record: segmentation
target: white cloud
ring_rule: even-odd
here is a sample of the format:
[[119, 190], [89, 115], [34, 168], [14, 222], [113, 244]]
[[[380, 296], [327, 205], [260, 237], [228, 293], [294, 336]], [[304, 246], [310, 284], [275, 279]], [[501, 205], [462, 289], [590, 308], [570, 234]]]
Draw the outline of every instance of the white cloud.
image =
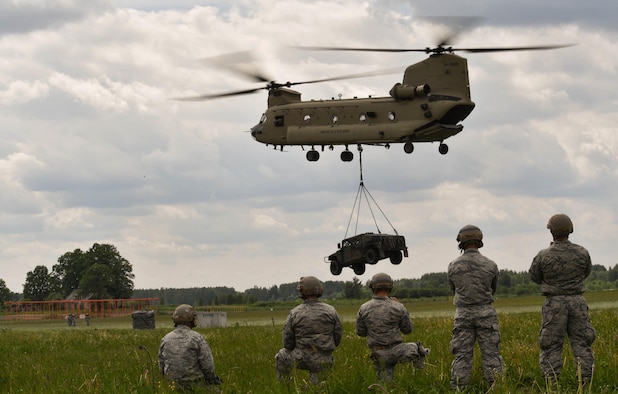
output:
[[48, 85], [43, 82], [36, 80], [32, 82], [27, 82], [16, 80], [18, 81], [12, 81], [6, 88], [6, 90], [0, 91], [0, 104], [5, 104], [10, 105], [16, 103], [24, 103], [39, 98], [47, 96], [49, 89]]

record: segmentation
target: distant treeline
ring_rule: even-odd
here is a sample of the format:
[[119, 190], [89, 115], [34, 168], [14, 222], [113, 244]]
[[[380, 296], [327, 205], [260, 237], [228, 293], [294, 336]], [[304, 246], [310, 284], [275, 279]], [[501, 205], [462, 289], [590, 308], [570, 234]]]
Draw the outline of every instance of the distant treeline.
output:
[[[237, 291], [232, 287], [223, 287], [140, 289], [134, 290], [133, 297], [159, 298], [162, 305], [170, 304], [175, 305], [186, 303], [198, 306], [231, 305], [250, 305], [258, 303], [289, 301], [298, 299], [297, 282], [265, 287], [254, 287], [241, 292]], [[417, 279], [403, 279], [395, 280], [392, 295], [402, 299], [445, 297], [452, 294], [447, 282], [447, 273], [428, 273]], [[539, 293], [539, 286], [531, 281], [528, 272], [517, 272], [509, 270], [501, 270], [499, 279], [497, 297], [532, 295]], [[371, 294], [365, 283], [355, 276], [352, 281], [325, 281], [323, 299], [358, 299], [369, 298]], [[601, 290], [618, 288], [618, 265], [608, 269], [601, 265], [593, 265], [591, 274], [586, 281], [587, 290]]]

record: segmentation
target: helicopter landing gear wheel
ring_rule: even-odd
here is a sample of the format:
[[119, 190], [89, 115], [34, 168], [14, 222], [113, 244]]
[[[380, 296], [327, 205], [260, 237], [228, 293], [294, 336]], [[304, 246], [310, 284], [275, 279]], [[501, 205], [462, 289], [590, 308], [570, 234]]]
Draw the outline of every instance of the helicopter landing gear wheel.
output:
[[414, 145], [410, 142], [406, 142], [404, 145], [404, 152], [408, 154], [411, 154], [414, 150]]
[[347, 162], [348, 162], [352, 161], [354, 156], [352, 152], [348, 150], [342, 151], [340, 157], [342, 161]]
[[306, 157], [308, 161], [313, 162], [318, 161], [320, 157], [320, 155], [318, 151], [312, 149], [307, 152]]
[[332, 274], [336, 276], [341, 274], [342, 270], [343, 267], [340, 265], [337, 259], [333, 259], [335, 260], [331, 260], [330, 267], [331, 274]]
[[365, 264], [361, 263], [357, 263], [353, 265], [352, 268], [355, 274], [360, 275], [364, 274], [366, 269], [366, 268]]
[[439, 149], [439, 153], [443, 155], [447, 154], [449, 149], [447, 144], [441, 143], [440, 142]]

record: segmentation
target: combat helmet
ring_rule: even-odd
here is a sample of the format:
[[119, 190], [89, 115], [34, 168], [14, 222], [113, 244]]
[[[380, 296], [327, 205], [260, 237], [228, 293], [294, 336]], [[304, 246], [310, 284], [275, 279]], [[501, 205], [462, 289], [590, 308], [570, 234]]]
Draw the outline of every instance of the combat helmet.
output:
[[471, 241], [476, 241], [478, 244], [478, 248], [480, 248], [484, 245], [482, 241], [483, 237], [482, 231], [477, 226], [473, 225], [466, 225], [459, 230], [458, 234], [456, 239], [459, 244], [459, 249], [464, 249], [467, 243]]
[[306, 276], [301, 278], [297, 287], [297, 290], [300, 298], [304, 298], [308, 296], [315, 296], [319, 297], [322, 296], [323, 290], [323, 285], [320, 280], [313, 276]]
[[370, 279], [369, 286], [375, 294], [378, 290], [386, 290], [390, 292], [393, 287], [393, 280], [389, 274], [383, 273], [377, 273]]
[[548, 222], [547, 227], [550, 231], [554, 237], [566, 237], [573, 232], [573, 224], [570, 218], [565, 214], [555, 214], [550, 218]]
[[186, 325], [190, 327], [195, 327], [195, 322], [196, 314], [192, 306], [187, 304], [182, 304], [177, 307], [173, 313], [172, 318], [175, 326], [179, 325]]

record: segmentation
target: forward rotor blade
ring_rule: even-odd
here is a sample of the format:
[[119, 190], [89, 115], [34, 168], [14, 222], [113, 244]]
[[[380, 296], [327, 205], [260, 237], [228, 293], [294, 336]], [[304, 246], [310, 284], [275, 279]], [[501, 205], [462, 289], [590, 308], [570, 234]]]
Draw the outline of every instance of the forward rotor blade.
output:
[[428, 48], [418, 49], [411, 49], [389, 48], [364, 48], [342, 47], [331, 47], [309, 46], [296, 46], [295, 48], [306, 50], [313, 50], [336, 51], [350, 51], [373, 52], [426, 52]]
[[268, 82], [272, 79], [265, 77], [261, 70], [254, 64], [255, 60], [252, 51], [241, 51], [212, 57], [199, 59], [201, 62], [207, 65], [216, 67], [242, 75], [257, 82]]
[[401, 72], [402, 68], [392, 69], [378, 70], [370, 72], [360, 73], [328, 78], [296, 82], [277, 83], [273, 81], [269, 82], [266, 86], [243, 90], [215, 94], [176, 98], [173, 100], [182, 101], [203, 101], [220, 98], [254, 93], [260, 90], [266, 90], [277, 89], [285, 87], [290, 87], [296, 85], [317, 83], [331, 81], [359, 78], [383, 75]]
[[254, 93], [260, 90], [266, 89], [266, 87], [262, 87], [258, 88], [236, 91], [228, 92], [216, 94], [204, 95], [185, 97], [174, 98], [173, 100], [180, 101], [203, 101], [220, 98], [239, 95], [249, 94]]

